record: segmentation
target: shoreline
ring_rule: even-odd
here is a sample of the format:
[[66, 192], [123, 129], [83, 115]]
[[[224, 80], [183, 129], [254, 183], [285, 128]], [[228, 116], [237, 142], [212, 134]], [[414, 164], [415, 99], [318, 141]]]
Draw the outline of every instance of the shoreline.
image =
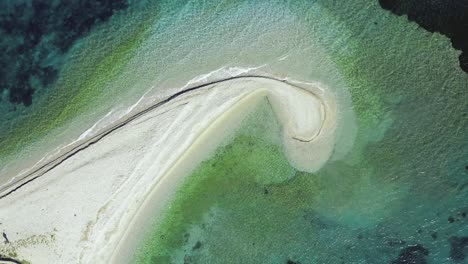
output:
[[[17, 188], [10, 189], [7, 195], [2, 194], [1, 203], [13, 202], [13, 208], [26, 207], [11, 215], [0, 219], [8, 231], [25, 232], [34, 235], [41, 230], [65, 230], [70, 223], [74, 223], [73, 235], [56, 234], [55, 250], [69, 249], [62, 254], [80, 263], [90, 263], [97, 259], [107, 262], [111, 259], [116, 262], [124, 259], [122, 247], [130, 250], [136, 247], [139, 241], [131, 242], [131, 228], [143, 228], [152, 215], [157, 215], [159, 210], [175, 190], [180, 182], [203, 160], [209, 157], [237, 128], [241, 121], [261, 98], [267, 97], [271, 104], [277, 104], [277, 109], [273, 109], [283, 127], [285, 151], [294, 151], [295, 144], [316, 146], [329, 145], [329, 149], [322, 151], [323, 160], [314, 166], [318, 167], [330, 157], [335, 142], [329, 140], [334, 137], [336, 125], [336, 106], [334, 101], [323, 103], [324, 95], [320, 86], [263, 76], [237, 76], [185, 89], [133, 115], [92, 137], [63, 155], [46, 164], [33, 172], [31, 180]], [[44, 200], [40, 202], [57, 211], [72, 210], [83, 205], [82, 198], [88, 198], [92, 203], [81, 211], [82, 216], [64, 214], [56, 219], [51, 219], [49, 215], [38, 212], [39, 208], [23, 205], [23, 201], [14, 202], [19, 194], [33, 200]], [[316, 91], [310, 91], [311, 97], [301, 103], [315, 105], [314, 111], [323, 124], [311, 123], [303, 127], [303, 122], [308, 115], [299, 115], [304, 107], [289, 105], [305, 95], [308, 88]], [[30, 230], [27, 221], [14, 222], [12, 218], [21, 217], [25, 214], [38, 214], [37, 231]], [[40, 256], [50, 251], [43, 249], [39, 251], [24, 249], [18, 255], [27, 259], [28, 255]], [[114, 161], [106, 163], [107, 151], [112, 151]], [[290, 123], [291, 117], [299, 118], [300, 122]], [[296, 97], [286, 98], [289, 93], [297, 93]], [[95, 177], [103, 173], [111, 178]], [[52, 190], [59, 200], [48, 194]], [[118, 158], [123, 155], [130, 155], [129, 158]], [[293, 159], [300, 155], [288, 155]], [[72, 198], [66, 198], [69, 192]], [[61, 261], [64, 257], [57, 256]], [[299, 161], [296, 166], [305, 161]], [[133, 234], [133, 239], [139, 238]], [[158, 197], [155, 202], [153, 196]]]
[[4, 184], [0, 186], [0, 200], [4, 198], [42, 175], [57, 166], [65, 160], [71, 157], [85, 148], [97, 142], [115, 130], [127, 124], [148, 112], [168, 103], [180, 96], [193, 91], [207, 87], [211, 85], [241, 78], [261, 78], [286, 82], [286, 79], [276, 79], [272, 77], [257, 75], [239, 75], [193, 86], [176, 93], [138, 112], [134, 113], [115, 121], [114, 125], [101, 131], [89, 138], [83, 139], [78, 138], [78, 139], [58, 150], [55, 155], [49, 153], [44, 156], [54, 155], [44, 162], [38, 161], [33, 167], [21, 170], [16, 176], [14, 176]]
[[[222, 140], [235, 134], [235, 130], [239, 127], [241, 120], [246, 116], [248, 111], [255, 107], [260, 99], [267, 97], [271, 105], [271, 100], [268, 89], [260, 87], [257, 91], [253, 91], [245, 95], [220, 116], [208, 127], [203, 131], [183, 154], [176, 161], [167, 172], [161, 175], [144, 199], [137, 210], [131, 217], [123, 231], [118, 243], [110, 257], [110, 263], [130, 263], [132, 254], [144, 236], [143, 228], [149, 226], [150, 222], [160, 218], [156, 216], [163, 210], [169, 203], [177, 188], [190, 173], [194, 169], [204, 160], [210, 157], [220, 144]], [[327, 120], [324, 130], [331, 130], [331, 135], [334, 135], [334, 128], [336, 120], [330, 120], [330, 117], [334, 118], [337, 113], [330, 113], [328, 118], [323, 117], [322, 121]], [[314, 132], [314, 136], [307, 140], [303, 141], [290, 137], [300, 142], [311, 142], [319, 136], [324, 136], [322, 132], [324, 126], [320, 126], [319, 132]], [[292, 87], [294, 89], [301, 89], [314, 88], [303, 83], [301, 88], [285, 81], [281, 80], [282, 84]], [[212, 145], [203, 151], [205, 154], [200, 155], [194, 159], [195, 153], [208, 144]], [[215, 136], [219, 130], [230, 130], [231, 135]], [[284, 128], [286, 121], [286, 117], [278, 117], [278, 108], [275, 114]], [[331, 109], [328, 103], [321, 107], [331, 111], [335, 111], [335, 109]], [[332, 152], [326, 153], [327, 149], [325, 148], [325, 156], [329, 157]], [[104, 257], [101, 261], [107, 261], [109, 257]], [[213, 138], [220, 142], [212, 143]], [[289, 134], [284, 130], [283, 135]], [[284, 89], [292, 89], [285, 87], [281, 87]], [[325, 135], [325, 139], [329, 138]], [[284, 141], [282, 145], [286, 145]], [[279, 81], [272, 79], [272, 81]]]

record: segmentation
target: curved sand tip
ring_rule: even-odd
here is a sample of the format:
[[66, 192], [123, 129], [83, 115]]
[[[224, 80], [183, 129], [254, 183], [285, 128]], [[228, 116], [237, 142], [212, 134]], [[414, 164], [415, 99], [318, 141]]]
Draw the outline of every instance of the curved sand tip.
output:
[[256, 78], [245, 78], [243, 81], [239, 80], [243, 85], [247, 85], [256, 92], [259, 96], [266, 96], [272, 107], [283, 128], [283, 141], [285, 153], [292, 166], [299, 170], [309, 172], [314, 172], [320, 169], [330, 157], [333, 151], [335, 141], [337, 121], [336, 114], [337, 110], [334, 96], [328, 92], [318, 83], [303, 83], [291, 81], [282, 81], [270, 79]]
[[[167, 130], [168, 136], [163, 147], [142, 155], [149, 164], [140, 166], [138, 183], [128, 184], [129, 193], [125, 195], [125, 199], [116, 205], [121, 213], [114, 214], [100, 229], [100, 233], [113, 236], [99, 235], [99, 239], [95, 240], [96, 244], [85, 257], [90, 260], [96, 257], [107, 263], [127, 263], [139, 242], [137, 238], [145, 235], [145, 226], [150, 226], [155, 215], [160, 215], [168, 198], [174, 193], [181, 182], [191, 171], [221, 144], [228, 134], [232, 134], [240, 125], [242, 120], [263, 98], [267, 98], [282, 126], [282, 138], [285, 154], [292, 166], [302, 171], [314, 172], [320, 169], [330, 157], [334, 149], [337, 123], [335, 97], [316, 83], [303, 83], [264, 77], [237, 77], [199, 86], [204, 88], [185, 94], [175, 102], [179, 103], [187, 103], [187, 115], [172, 125], [181, 133]], [[156, 162], [163, 155], [164, 164]]]
[[[281, 80], [269, 77], [255, 76], [240, 76], [232, 79], [215, 82], [206, 86], [208, 91], [214, 92], [217, 96], [210, 96], [203, 101], [205, 110], [199, 115], [194, 115], [190, 118], [198, 121], [198, 134], [190, 146], [167, 173], [163, 177], [172, 177], [173, 170], [180, 171], [176, 174], [187, 173], [201, 161], [200, 157], [205, 157], [220, 145], [227, 134], [236, 129], [239, 125], [241, 120], [262, 98], [267, 97], [282, 127], [282, 141], [285, 154], [290, 164], [298, 170], [308, 172], [316, 172], [330, 159], [335, 146], [337, 121], [337, 106], [334, 95], [321, 84], [300, 82], [288, 79]], [[209, 117], [212, 112], [218, 113]], [[193, 158], [194, 154], [199, 158]]]
[[335, 132], [337, 123], [336, 112], [336, 104], [333, 96], [317, 83], [296, 83], [290, 82], [283, 85], [271, 84], [268, 90], [268, 99], [283, 128], [283, 142], [286, 156], [293, 167], [301, 171], [314, 172], [320, 169], [330, 157], [333, 151], [335, 140]]

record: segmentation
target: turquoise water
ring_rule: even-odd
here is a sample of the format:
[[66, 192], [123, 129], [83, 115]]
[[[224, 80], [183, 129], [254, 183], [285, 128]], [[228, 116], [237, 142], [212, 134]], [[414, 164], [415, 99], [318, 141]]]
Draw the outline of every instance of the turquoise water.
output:
[[[456, 66], [456, 52], [445, 47], [450, 45], [442, 36], [428, 33], [400, 17], [381, 11], [377, 5], [364, 1], [347, 2], [319, 1], [312, 5], [292, 5], [298, 13], [310, 20], [328, 53], [336, 63], [350, 89], [354, 109], [358, 115], [359, 131], [354, 148], [345, 159], [330, 163], [315, 175], [297, 172], [285, 164], [279, 147], [270, 145], [261, 140], [262, 132], [255, 136], [240, 135], [234, 142], [198, 168], [178, 191], [165, 216], [158, 222], [136, 256], [135, 263], [449, 263], [465, 261], [467, 226], [468, 174], [466, 167], [468, 152], [467, 92], [468, 78]], [[288, 179], [279, 184], [269, 184], [261, 180], [269, 177]]]
[[[395, 148], [403, 148], [406, 142], [384, 138], [366, 146], [355, 146], [355, 150], [363, 148], [364, 154], [354, 151], [343, 160], [331, 162], [316, 174], [301, 173], [293, 169], [286, 160], [277, 139], [272, 134], [279, 132], [273, 116], [266, 107], [255, 112], [231, 143], [218, 151], [214, 157], [202, 163], [196, 171], [188, 177], [173, 199], [164, 216], [157, 221], [137, 253], [134, 263], [453, 263], [449, 256], [454, 251], [450, 241], [463, 236], [468, 230], [466, 211], [467, 194], [462, 184], [450, 184], [448, 176], [434, 177], [426, 170], [418, 169], [418, 163], [405, 162], [392, 152]], [[415, 166], [410, 172], [403, 173], [405, 166]]]
[[156, 4], [143, 1], [129, 1], [129, 7], [114, 14], [109, 20], [94, 27], [65, 53], [56, 81], [49, 85], [52, 89], [36, 93], [29, 107], [18, 105], [15, 110], [3, 100], [0, 134], [0, 161], [3, 167], [51, 150], [66, 138], [72, 140], [111, 110], [128, 107], [145, 93], [164, 94], [167, 88], [180, 87], [193, 77], [226, 66], [255, 67], [265, 65], [264, 72], [285, 74], [300, 79], [323, 81], [337, 91], [342, 90], [351, 95], [353, 109], [357, 116], [358, 134], [352, 149], [345, 158], [330, 162], [315, 175], [297, 172], [287, 164], [277, 139], [279, 130], [265, 106], [251, 116], [256, 122], [247, 122], [234, 140], [187, 177], [161, 221], [149, 228], [135, 259], [136, 263], [318, 263], [460, 263], [467, 262], [468, 212], [468, 75], [458, 67], [458, 53], [444, 36], [426, 31], [415, 24], [382, 9], [376, 1], [364, 0], [336, 1], [326, 0], [298, 1], [161, 1]]

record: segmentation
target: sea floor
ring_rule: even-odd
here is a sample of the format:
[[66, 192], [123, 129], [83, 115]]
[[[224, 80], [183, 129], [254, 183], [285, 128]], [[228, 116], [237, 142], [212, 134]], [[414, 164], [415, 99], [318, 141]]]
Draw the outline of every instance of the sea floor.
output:
[[[407, 161], [396, 164], [388, 151], [395, 147], [393, 140], [383, 139], [364, 147], [356, 145], [353, 150], [345, 159], [331, 162], [318, 172], [314, 174], [300, 172], [291, 167], [284, 156], [279, 141], [279, 128], [267, 107], [260, 107], [249, 118], [230, 144], [218, 150], [215, 156], [201, 164], [185, 181], [168, 205], [164, 214], [156, 220], [148, 235], [136, 253], [134, 263], [396, 263], [462, 263], [467, 260], [468, 212], [468, 194], [466, 186], [451, 184], [444, 177], [428, 179], [423, 171], [410, 175], [402, 173], [391, 167], [418, 166]], [[364, 149], [363, 153], [359, 153], [358, 149]]]
[[[468, 263], [468, 76], [460, 67], [460, 51], [453, 48], [449, 38], [437, 32], [428, 31], [416, 23], [382, 8], [377, 0], [255, 1], [146, 1], [133, 0], [121, 6], [117, 0], [94, 10], [100, 21], [84, 19], [80, 10], [72, 6], [64, 10], [57, 0], [47, 8], [40, 5], [20, 4], [24, 16], [13, 15], [18, 1], [5, 1], [1, 22], [4, 35], [0, 45], [9, 51], [1, 56], [3, 65], [0, 110], [0, 185], [7, 183], [23, 169], [31, 167], [44, 156], [82, 136], [97, 123], [104, 119], [93, 133], [118, 119], [145, 98], [154, 102], [178, 92], [192, 80], [220, 69], [257, 69], [265, 74], [323, 83], [336, 93], [349, 94], [358, 129], [354, 144], [346, 156], [332, 159], [318, 172], [312, 174], [296, 171], [284, 157], [280, 137], [281, 130], [267, 104], [259, 107], [249, 118], [233, 139], [189, 175], [168, 204], [164, 215], [158, 215], [135, 255], [135, 263], [406, 263], [424, 264]], [[86, 27], [72, 34], [68, 27], [80, 24]], [[55, 17], [47, 24], [32, 23], [47, 17]], [[63, 17], [81, 18], [66, 24]], [[338, 139], [346, 138], [348, 131], [342, 131]], [[32, 64], [37, 70], [23, 68]], [[56, 44], [55, 37], [66, 42]]]

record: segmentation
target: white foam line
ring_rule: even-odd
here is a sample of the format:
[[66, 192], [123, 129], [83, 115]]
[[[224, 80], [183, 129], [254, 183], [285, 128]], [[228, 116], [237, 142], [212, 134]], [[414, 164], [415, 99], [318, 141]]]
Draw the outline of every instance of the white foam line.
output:
[[113, 113], [113, 110], [112, 110], [105, 115], [105, 116], [100, 119], [90, 128], [80, 135], [78, 139], [77, 140], [73, 142], [66, 146], [68, 146], [72, 144], [77, 141], [79, 141], [87, 137], [97, 126], [100, 123], [106, 118]]

